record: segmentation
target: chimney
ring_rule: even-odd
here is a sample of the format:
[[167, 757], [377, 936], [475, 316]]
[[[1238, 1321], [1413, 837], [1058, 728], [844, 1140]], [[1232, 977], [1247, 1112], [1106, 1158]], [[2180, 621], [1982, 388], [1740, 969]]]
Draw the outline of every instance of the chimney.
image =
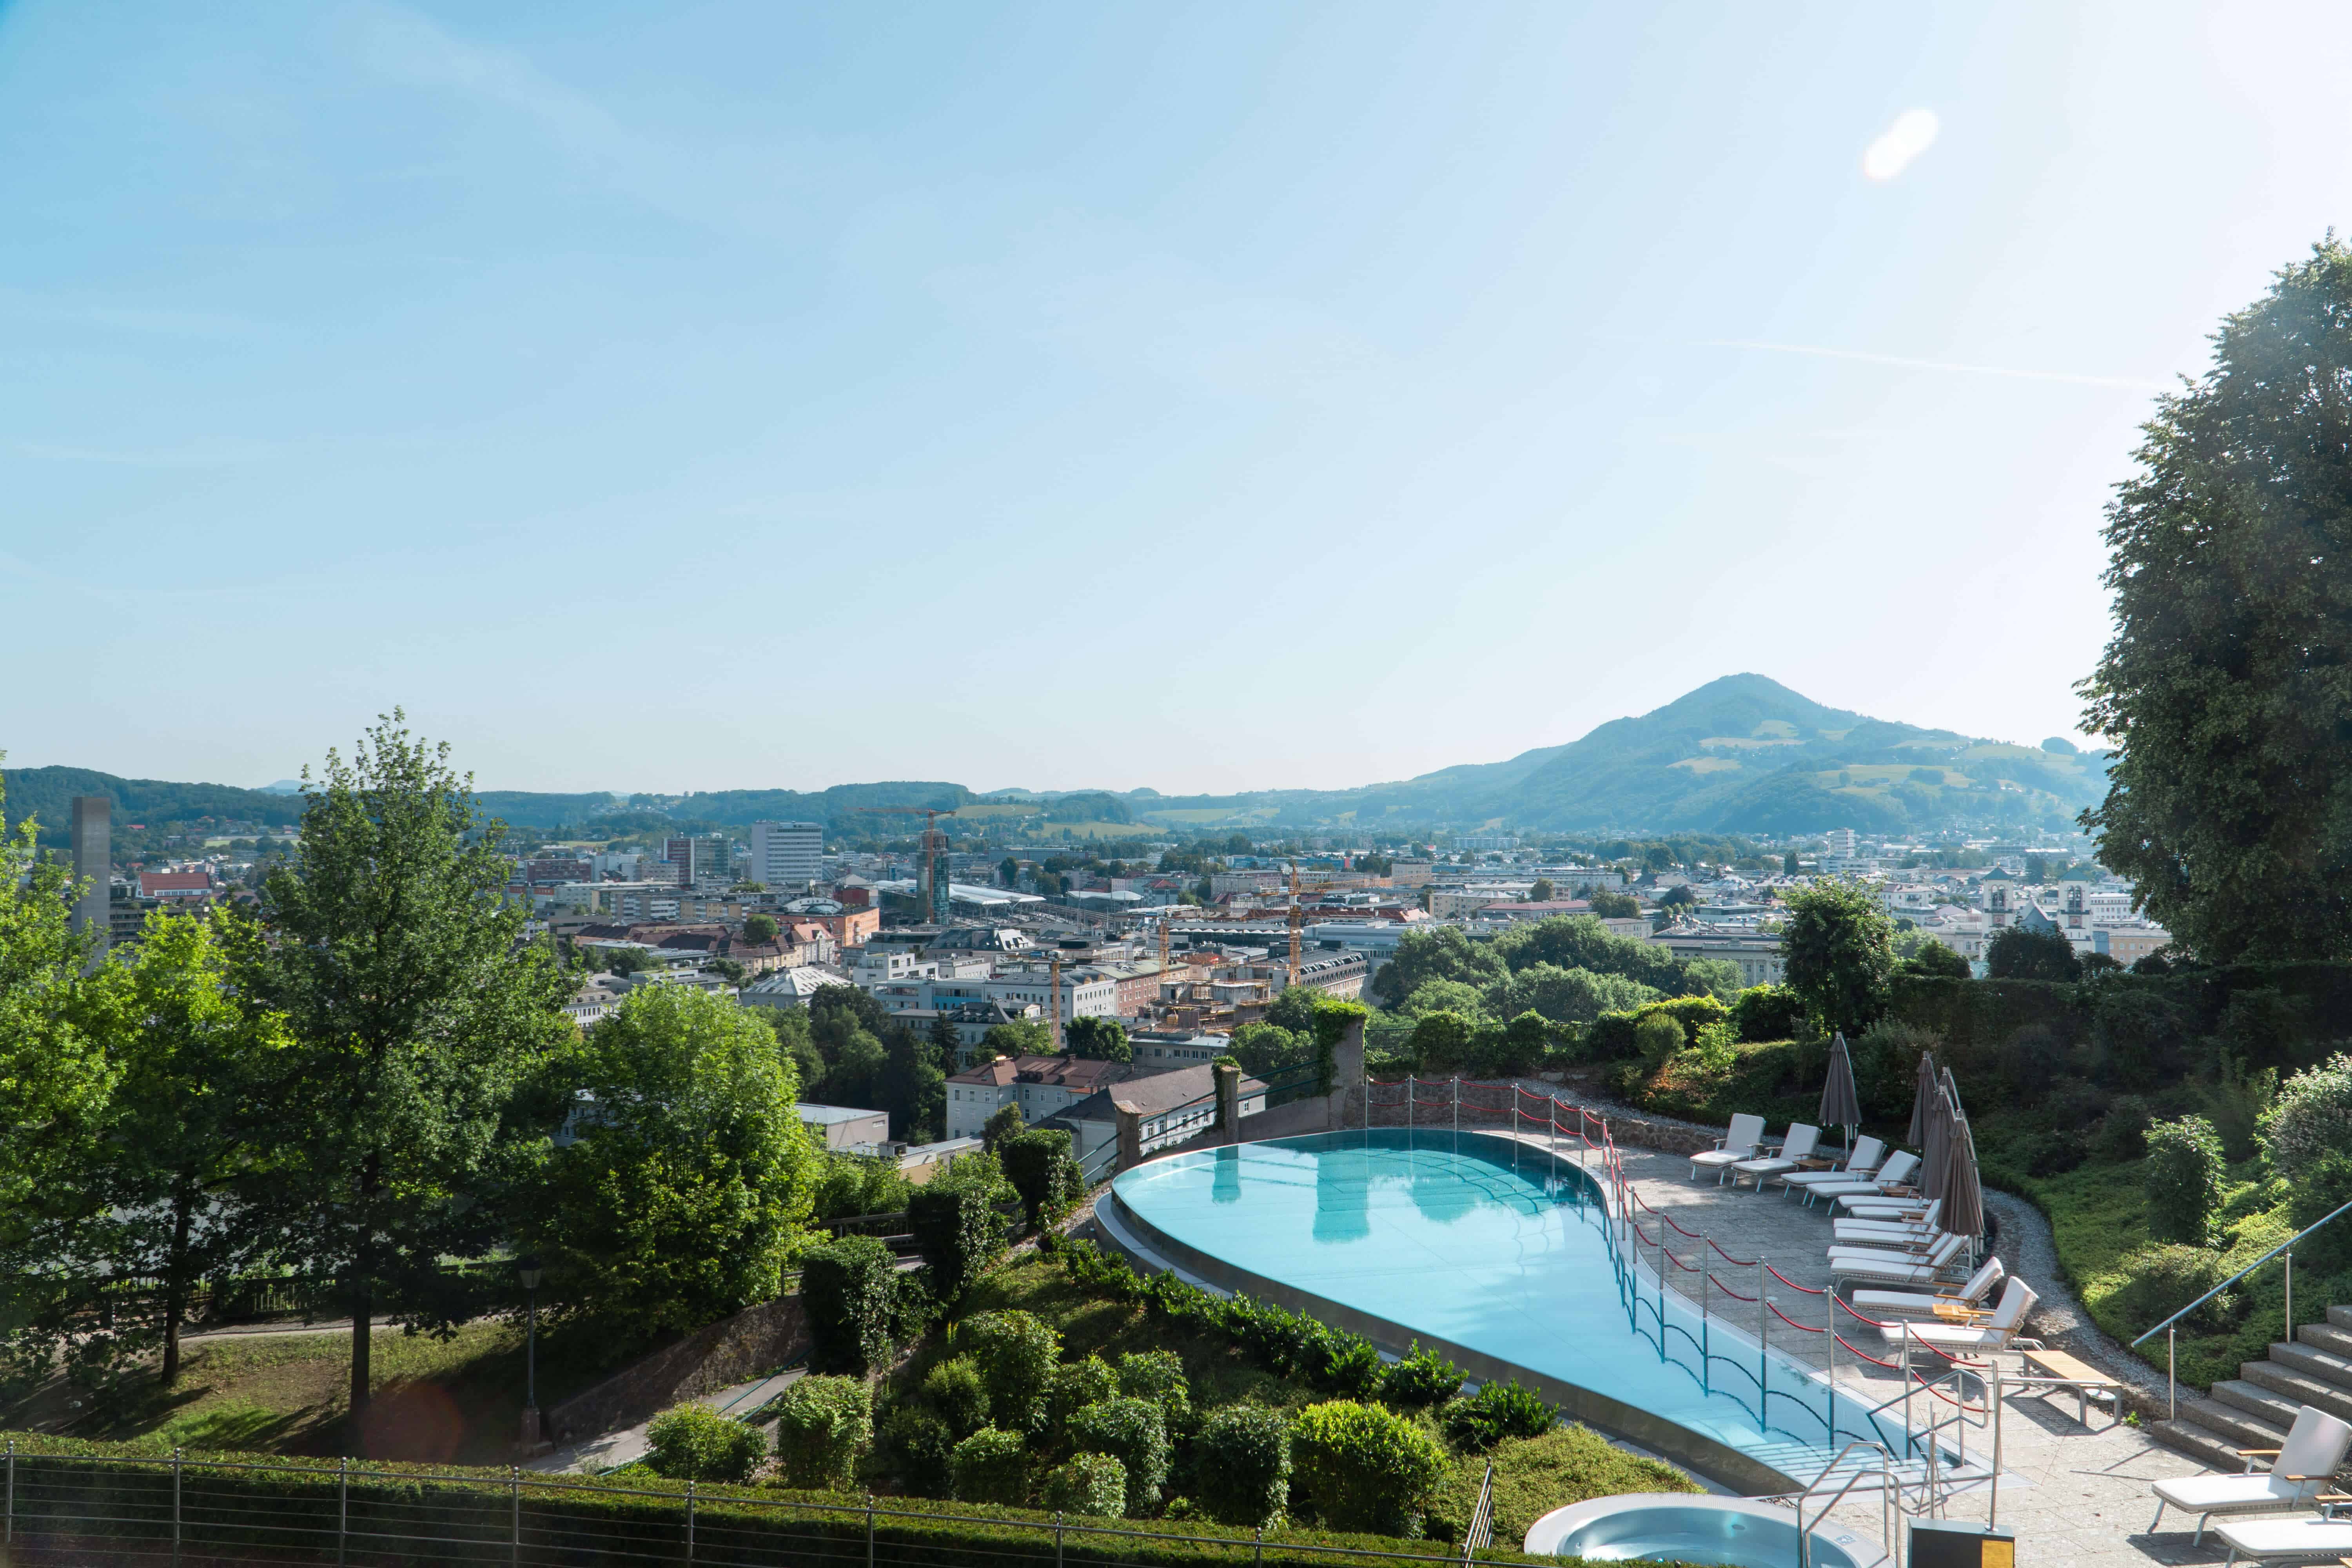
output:
[[103, 961], [110, 944], [110, 800], [105, 795], [79, 795], [71, 799], [71, 855], [74, 878], [83, 888], [72, 906], [71, 931], [89, 944], [86, 970], [95, 970]]

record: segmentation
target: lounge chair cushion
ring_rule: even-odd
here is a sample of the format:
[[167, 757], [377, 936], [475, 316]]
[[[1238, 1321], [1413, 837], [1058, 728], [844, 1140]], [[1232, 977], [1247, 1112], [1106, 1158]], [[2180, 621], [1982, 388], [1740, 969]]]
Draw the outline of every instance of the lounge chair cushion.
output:
[[2275, 1517], [2230, 1521], [2216, 1525], [2216, 1531], [2235, 1556], [2256, 1558], [2332, 1558], [2352, 1553], [2352, 1521], [2324, 1521], [2303, 1517]]

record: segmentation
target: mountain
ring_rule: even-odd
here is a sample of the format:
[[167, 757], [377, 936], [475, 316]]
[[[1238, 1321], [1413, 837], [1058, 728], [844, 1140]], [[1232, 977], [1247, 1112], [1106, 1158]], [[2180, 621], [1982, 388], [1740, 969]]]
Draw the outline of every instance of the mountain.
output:
[[[2061, 826], [2105, 795], [2106, 753], [2078, 752], [2061, 739], [2021, 746], [1827, 708], [1759, 674], [1724, 676], [1647, 714], [1608, 721], [1580, 739], [1494, 763], [1456, 765], [1410, 779], [1338, 791], [1264, 791], [1224, 795], [1166, 795], [1149, 788], [1123, 792], [998, 790], [982, 795], [957, 783], [899, 781], [841, 785], [821, 791], [731, 790], [674, 795], [484, 791], [482, 809], [522, 829], [579, 828], [626, 811], [633, 834], [649, 821], [740, 829], [758, 820], [817, 820], [838, 833], [861, 828], [893, 836], [921, 826], [907, 808], [963, 808], [970, 822], [1016, 833], [1024, 821], [1099, 833], [1137, 827], [1397, 830], [1489, 826], [1570, 832], [1696, 831], [1776, 836], [1844, 826], [1868, 831]], [[205, 816], [274, 823], [299, 820], [300, 797], [220, 785], [162, 784], [64, 767], [6, 772], [9, 819], [37, 810], [47, 831], [63, 828], [72, 794], [110, 794], [119, 820], [191, 820]]]

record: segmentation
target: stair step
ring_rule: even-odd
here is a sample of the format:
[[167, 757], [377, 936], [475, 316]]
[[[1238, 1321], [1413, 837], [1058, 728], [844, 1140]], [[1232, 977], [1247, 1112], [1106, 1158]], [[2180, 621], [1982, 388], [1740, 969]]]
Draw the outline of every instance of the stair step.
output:
[[2237, 1446], [2209, 1428], [2183, 1418], [2154, 1421], [2147, 1427], [2150, 1436], [2163, 1444], [2183, 1452], [2217, 1469], [2231, 1473], [2242, 1470], [2244, 1460], [2235, 1450]]
[[2298, 1407], [2252, 1384], [2233, 1379], [2215, 1384], [2211, 1398], [2190, 1398], [2180, 1403], [2184, 1415], [2238, 1446], [2246, 1447], [2280, 1447]]
[[2305, 1376], [2275, 1362], [2251, 1362], [2241, 1364], [2242, 1378], [2301, 1404], [2308, 1404], [2345, 1419], [2352, 1420], [2352, 1389]]
[[2340, 1328], [2329, 1323], [2300, 1325], [2294, 1337], [2301, 1344], [2352, 1361], [2352, 1329]]
[[2336, 1328], [2352, 1329], [2352, 1306], [2331, 1305], [2326, 1310], [2326, 1322]]
[[2271, 1360], [2307, 1377], [2352, 1391], [2352, 1358], [2310, 1345], [2276, 1343], [2271, 1346]]

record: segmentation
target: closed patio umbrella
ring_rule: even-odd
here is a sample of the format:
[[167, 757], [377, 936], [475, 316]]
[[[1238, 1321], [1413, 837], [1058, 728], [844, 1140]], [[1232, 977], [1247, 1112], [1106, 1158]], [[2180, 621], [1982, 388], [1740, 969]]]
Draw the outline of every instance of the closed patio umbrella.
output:
[[1928, 1110], [1938, 1086], [1937, 1071], [1930, 1053], [1923, 1051], [1919, 1061], [1915, 1089], [1915, 1101], [1906, 1142], [1924, 1151]]
[[1943, 1197], [1945, 1201], [1939, 1223], [1948, 1233], [1975, 1237], [1983, 1231], [1985, 1223], [1981, 1189], [1971, 1131], [1966, 1120], [1954, 1120], [1949, 1126]]
[[1851, 1152], [1862, 1116], [1848, 1045], [1842, 1031], [1834, 1034], [1818, 1116], [1821, 1126], [1838, 1125], [1844, 1130], [1847, 1149]]
[[1920, 1184], [1923, 1194], [1930, 1200], [1947, 1197], [1945, 1184], [1948, 1174], [1949, 1146], [1956, 1120], [1948, 1096], [1938, 1085], [1929, 1098], [1921, 1141]]

